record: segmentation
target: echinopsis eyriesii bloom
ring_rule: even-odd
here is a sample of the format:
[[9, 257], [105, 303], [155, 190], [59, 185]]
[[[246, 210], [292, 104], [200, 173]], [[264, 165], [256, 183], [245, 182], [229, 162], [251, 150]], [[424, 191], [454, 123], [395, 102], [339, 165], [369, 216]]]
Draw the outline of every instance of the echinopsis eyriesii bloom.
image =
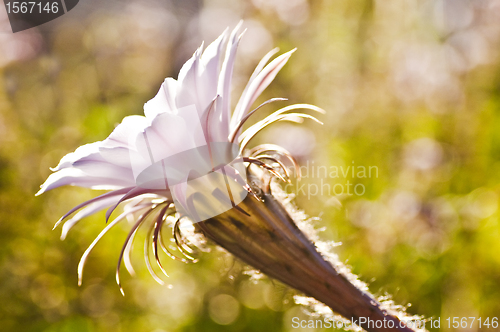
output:
[[[146, 243], [146, 264], [154, 278], [161, 282], [150, 265], [148, 252], [150, 247], [160, 268], [164, 273], [159, 256], [159, 247], [170, 257], [184, 261], [193, 260], [192, 251], [180, 227], [181, 221], [190, 220], [194, 231], [224, 248], [238, 258], [264, 273], [314, 298], [345, 318], [358, 322], [362, 318], [386, 324], [359, 324], [365, 329], [371, 331], [399, 330], [412, 331], [408, 327], [400, 325], [401, 312], [388, 305], [379, 303], [354, 276], [327, 251], [318, 249], [326, 246], [316, 241], [314, 234], [302, 232], [303, 214], [293, 208], [277, 182], [290, 180], [289, 165], [294, 166], [296, 174], [300, 178], [300, 170], [293, 156], [281, 146], [265, 144], [249, 149], [248, 144], [260, 130], [278, 121], [300, 122], [309, 119], [319, 122], [314, 116], [296, 110], [324, 113], [317, 106], [300, 104], [284, 107], [243, 130], [243, 125], [265, 105], [282, 99], [271, 99], [251, 111], [252, 105], [289, 59], [293, 50], [270, 60], [278, 51], [274, 49], [262, 59], [251, 76], [233, 112], [230, 99], [231, 81], [237, 48], [242, 34], [238, 25], [230, 34], [226, 31], [203, 51], [203, 44], [183, 66], [177, 79], [167, 78], [154, 98], [144, 105], [144, 116], [127, 116], [105, 140], [85, 145], [64, 156], [36, 195], [64, 185], [71, 185], [109, 191], [72, 209], [57, 222], [56, 226], [64, 222], [61, 237], [65, 238], [69, 230], [83, 218], [107, 208], [106, 222], [120, 205], [124, 211], [108, 223], [84, 254], [78, 267], [79, 285], [87, 257], [96, 244], [109, 229], [127, 217], [134, 217], [134, 223], [121, 249], [116, 276], [121, 291], [119, 272], [122, 259], [128, 271], [132, 270], [129, 256], [135, 234], [142, 224], [148, 228]], [[162, 238], [167, 226], [173, 229], [172, 236], [182, 257], [174, 256]]]

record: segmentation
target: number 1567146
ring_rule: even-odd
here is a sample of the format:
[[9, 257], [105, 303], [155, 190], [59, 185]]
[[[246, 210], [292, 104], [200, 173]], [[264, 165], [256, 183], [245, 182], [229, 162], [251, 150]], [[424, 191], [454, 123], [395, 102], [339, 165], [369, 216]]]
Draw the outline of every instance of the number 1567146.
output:
[[15, 14], [20, 13], [24, 14], [33, 13], [41, 14], [44, 13], [52, 13], [54, 14], [59, 12], [59, 7], [58, 2], [51, 2], [53, 3], [48, 2], [44, 4], [40, 2], [6, 2], [6, 7], [8, 14], [13, 13]]
[[484, 328], [496, 328], [499, 326], [498, 317], [476, 318], [478, 317], [450, 317], [446, 319], [448, 328], [471, 328], [475, 327]]

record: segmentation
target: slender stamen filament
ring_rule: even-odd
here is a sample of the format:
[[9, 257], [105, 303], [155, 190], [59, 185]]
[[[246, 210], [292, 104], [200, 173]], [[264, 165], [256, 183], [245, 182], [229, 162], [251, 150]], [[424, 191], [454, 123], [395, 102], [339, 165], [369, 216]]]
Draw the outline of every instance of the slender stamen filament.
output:
[[239, 122], [232, 132], [229, 137], [229, 141], [234, 144], [234, 141], [243, 126], [248, 119], [260, 109], [264, 106], [273, 102], [278, 101], [285, 101], [288, 99], [284, 98], [273, 98], [271, 99], [266, 101], [250, 112]]

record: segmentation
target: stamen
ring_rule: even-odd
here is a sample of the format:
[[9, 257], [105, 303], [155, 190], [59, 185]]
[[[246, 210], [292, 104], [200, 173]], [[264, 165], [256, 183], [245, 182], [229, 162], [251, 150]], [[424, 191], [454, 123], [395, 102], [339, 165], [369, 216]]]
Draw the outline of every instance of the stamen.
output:
[[188, 246], [182, 238], [182, 234], [180, 230], [180, 224], [181, 218], [180, 218], [176, 220], [176, 221], [173, 228], [172, 233], [173, 238], [180, 252], [192, 262], [198, 261], [196, 259], [189, 255], [195, 252], [194, 251], [194, 250]]
[[118, 261], [118, 262], [115, 275], [117, 284], [118, 284], [121, 293], [124, 295], [124, 292], [121, 283], [119, 274], [121, 265], [121, 262], [126, 248], [129, 242], [134, 236], [139, 227], [152, 212], [156, 209], [157, 205], [154, 205], [138, 218], [137, 222], [134, 225], [131, 230], [128, 234], [123, 246], [122, 247]]
[[210, 158], [211, 165], [212, 169], [213, 170], [215, 166], [214, 163], [210, 144], [213, 140], [210, 134], [210, 122], [213, 111], [216, 107], [217, 100], [221, 97], [218, 94], [213, 100], [209, 106], [208, 109], [205, 121], [205, 126], [204, 131], [206, 142], [208, 142], [207, 146]]
[[88, 205], [98, 201], [102, 199], [107, 198], [113, 196], [125, 194], [133, 189], [135, 187], [126, 187], [128, 188], [124, 188], [117, 190], [111, 191], [84, 202], [76, 206], [69, 211], [59, 219], [56, 223], [53, 228], [53, 230], [59, 226], [61, 222], [67, 218], [70, 215], [80, 209]]
[[105, 227], [94, 240], [86, 250], [82, 256], [78, 265], [78, 284], [80, 287], [82, 283], [83, 271], [86, 261], [89, 255], [93, 249], [103, 236], [114, 226], [120, 221], [124, 219], [129, 213], [135, 212], [148, 207], [147, 205], [142, 205], [137, 207], [130, 211], [125, 212], [120, 215]]
[[123, 259], [126, 269], [129, 273], [131, 276], [135, 276], [135, 271], [132, 264], [131, 259], [131, 248], [132, 250], [134, 240], [133, 239], [134, 235], [133, 234], [131, 241], [128, 241], [126, 246], [124, 254]]
[[[300, 122], [304, 119], [310, 119], [319, 123], [319, 124], [323, 124], [318, 119], [310, 115], [303, 113], [290, 113], [282, 114], [284, 111], [284, 109], [287, 111], [293, 109], [289, 107], [283, 109], [279, 110], [262, 120], [253, 125], [240, 135], [238, 139], [240, 143], [240, 154], [244, 151], [247, 145], [253, 137], [266, 127], [276, 122], [281, 121], [285, 121]], [[310, 107], [309, 109], [317, 111], [322, 109]], [[305, 107], [295, 107], [298, 108], [307, 108]], [[297, 106], [296, 104], [291, 106]]]
[[240, 135], [239, 139], [240, 143], [245, 136], [246, 136], [245, 132], [250, 132], [249, 129], [255, 126], [258, 127], [263, 124], [270, 121], [275, 117], [282, 114], [292, 110], [300, 109], [311, 110], [322, 114], [326, 114], [324, 110], [316, 106], [308, 104], [295, 104], [280, 109], [274, 112], [262, 120], [256, 123], [249, 128], [242, 134]]
[[[167, 215], [164, 215], [163, 221], [161, 226], [157, 228], [156, 241], [160, 243], [160, 246], [165, 254], [170, 258], [174, 260], [179, 261], [184, 263], [188, 263], [187, 261], [174, 255], [168, 248], [163, 241], [162, 231], [162, 227], [166, 220]], [[169, 205], [172, 207], [173, 205], [174, 204]]]
[[290, 179], [290, 175], [288, 170], [284, 164], [278, 159], [268, 155], [259, 155], [255, 158], [260, 160], [265, 159], [263, 160], [267, 159], [272, 161], [278, 164], [285, 174], [285, 178], [288, 180], [285, 182], [291, 183]]
[[260, 109], [264, 106], [271, 103], [275, 101], [285, 101], [288, 99], [284, 98], [273, 98], [271, 99], [266, 101], [250, 112], [242, 119], [240, 121], [237, 125], [235, 129], [234, 129], [229, 137], [230, 142], [233, 143], [235, 139], [245, 122], [254, 114]]
[[[161, 263], [158, 253], [158, 239], [159, 229], [161, 228], [164, 221], [165, 213], [169, 206], [168, 205], [162, 209], [156, 219], [154, 224], [150, 229], [148, 233], [147, 241], [148, 243], [151, 238], [151, 233], [154, 229], [153, 238], [153, 247], [152, 245], [154, 255], [156, 260], [156, 262], [161, 270], [165, 275], [165, 276], [169, 277], [167, 273], [164, 269]], [[149, 260], [149, 256], [148, 254], [148, 258]]]
[[287, 182], [287, 181], [282, 175], [275, 171], [273, 167], [265, 163], [258, 159], [251, 157], [242, 157], [243, 161], [246, 162], [252, 163], [264, 168], [273, 174], [277, 177], [281, 179], [283, 182]]
[[294, 167], [297, 179], [300, 180], [301, 178], [301, 174], [300, 167], [298, 163], [294, 157], [284, 148], [280, 146], [273, 144], [261, 144], [251, 149], [248, 154], [250, 156], [255, 157], [262, 153], [270, 152], [278, 154], [285, 157], [290, 160]]

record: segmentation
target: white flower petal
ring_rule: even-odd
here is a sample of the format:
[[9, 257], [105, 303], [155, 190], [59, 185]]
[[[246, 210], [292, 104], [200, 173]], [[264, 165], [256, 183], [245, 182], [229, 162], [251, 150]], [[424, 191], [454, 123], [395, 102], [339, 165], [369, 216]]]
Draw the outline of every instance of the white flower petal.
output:
[[73, 167], [82, 171], [91, 177], [95, 177], [115, 179], [121, 180], [125, 185], [130, 186], [135, 185], [134, 180], [132, 172], [130, 168], [123, 167], [110, 163], [103, 159], [100, 154], [95, 154], [97, 155], [92, 155], [92, 159], [88, 158], [79, 160], [74, 163]]
[[231, 34], [229, 42], [226, 49], [226, 54], [221, 70], [218, 83], [217, 92], [221, 97], [221, 103], [219, 103], [216, 112], [216, 116], [220, 119], [221, 123], [218, 130], [222, 131], [222, 135], [227, 138], [229, 134], [229, 124], [231, 116], [230, 101], [231, 85], [231, 81], [236, 53], [239, 42], [241, 38], [241, 34], [238, 33], [243, 22], [240, 22], [236, 27]]
[[[256, 67], [249, 80], [249, 82], [253, 81], [255, 78], [263, 69], [269, 61], [275, 54], [279, 52], [279, 48], [274, 48], [265, 55], [260, 61]], [[246, 90], [246, 88], [243, 93], [244, 94]]]
[[59, 163], [55, 168], [51, 168], [52, 171], [57, 171], [66, 168], [71, 167], [74, 162], [80, 159], [88, 156], [98, 151], [102, 143], [101, 141], [97, 141], [99, 142], [90, 143], [79, 147], [73, 152], [67, 154], [61, 159]]
[[144, 106], [144, 112], [146, 117], [151, 121], [159, 114], [166, 112], [168, 112], [176, 114], [177, 112], [175, 101], [177, 89], [177, 81], [172, 78], [166, 78], [155, 97], [147, 102]]
[[157, 116], [153, 121], [151, 125], [144, 130], [144, 136], [137, 136], [137, 148], [139, 153], [146, 159], [152, 158], [151, 163], [157, 162], [164, 158], [183, 151], [192, 147], [192, 139], [190, 135], [190, 129], [184, 119], [176, 114], [164, 113]]
[[248, 83], [235, 109], [234, 115], [231, 120], [231, 128], [234, 128], [247, 112], [251, 106], [260, 95], [274, 79], [278, 73], [287, 62], [290, 57], [295, 50], [295, 49], [281, 55], [275, 59], [264, 68], [252, 79]]
[[178, 78], [178, 87], [176, 97], [176, 106], [180, 108], [193, 105], [196, 107], [198, 114], [202, 113], [204, 109], [198, 97], [198, 78], [199, 74], [200, 58], [202, 50], [202, 46], [200, 46], [193, 55], [183, 66], [180, 71]]
[[131, 159], [135, 154], [135, 150], [136, 148], [134, 143], [135, 139], [150, 123], [147, 117], [135, 115], [125, 117], [122, 121], [113, 131], [101, 144], [98, 150], [101, 157], [99, 160], [103, 160], [115, 165], [126, 168], [131, 168]]
[[66, 185], [70, 185], [90, 188], [92, 189], [113, 190], [125, 187], [130, 184], [125, 181], [118, 179], [95, 177], [90, 176], [86, 173], [76, 168], [65, 168], [50, 175], [42, 185], [40, 190], [37, 192], [36, 196], [40, 195], [55, 188]]
[[217, 81], [219, 77], [219, 68], [220, 62], [223, 52], [223, 47], [224, 43], [227, 38], [227, 28], [218, 38], [207, 47], [200, 58], [200, 62], [197, 91], [199, 99], [204, 111], [217, 95]]
[[146, 117], [137, 115], [133, 115], [125, 117], [122, 121], [104, 141], [102, 142], [101, 147], [110, 149], [108, 148], [122, 147], [133, 148], [130, 138], [135, 137], [146, 128], [150, 124]]
[[101, 156], [104, 160], [117, 166], [127, 168], [131, 168], [131, 157], [135, 154], [134, 150], [124, 147], [106, 148], [102, 147], [98, 150]]

